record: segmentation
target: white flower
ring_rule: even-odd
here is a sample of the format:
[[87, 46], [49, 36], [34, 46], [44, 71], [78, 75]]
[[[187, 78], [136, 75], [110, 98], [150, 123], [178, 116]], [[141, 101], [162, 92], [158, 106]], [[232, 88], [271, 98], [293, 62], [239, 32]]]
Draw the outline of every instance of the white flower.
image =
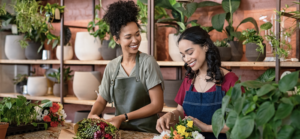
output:
[[267, 18], [267, 16], [262, 16], [258, 19], [261, 20], [263, 20]]
[[63, 109], [61, 112], [61, 113], [63, 117], [63, 121], [67, 116], [67, 115]]
[[197, 135], [195, 139], [205, 139], [205, 137], [201, 134], [198, 135], [198, 137]]
[[47, 115], [49, 114], [49, 111], [48, 110], [44, 110], [44, 114]]
[[192, 132], [192, 135], [194, 139], [205, 139], [205, 137], [197, 131], [193, 131], [195, 132]]
[[170, 136], [169, 132], [167, 131], [163, 131], [160, 136], [162, 137], [166, 135], [169, 136]]
[[163, 139], [163, 137], [159, 136], [154, 136], [153, 139]]

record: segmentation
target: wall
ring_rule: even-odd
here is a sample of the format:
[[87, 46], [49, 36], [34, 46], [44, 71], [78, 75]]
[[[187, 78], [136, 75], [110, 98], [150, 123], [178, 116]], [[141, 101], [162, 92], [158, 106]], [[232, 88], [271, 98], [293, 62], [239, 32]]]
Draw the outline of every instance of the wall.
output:
[[[254, 17], [258, 22], [259, 26], [263, 23], [258, 21], [258, 18], [262, 15], [272, 15], [276, 6], [276, 0], [242, 0], [240, 8], [234, 14], [234, 22], [233, 26], [237, 26], [242, 20], [248, 17]], [[92, 20], [92, 0], [65, 0], [66, 9], [65, 12], [65, 24], [68, 25], [83, 26], [87, 26], [88, 22]], [[168, 53], [168, 34], [175, 33], [175, 30], [171, 28], [159, 28], [156, 36], [157, 52], [157, 61], [172, 61]], [[210, 26], [212, 16], [218, 13], [222, 13], [224, 11], [219, 7], [211, 7], [205, 8], [198, 9], [193, 15], [190, 20], [198, 19], [198, 23], [205, 26]], [[264, 72], [268, 68], [260, 67], [256, 68], [250, 67], [242, 67], [240, 68], [232, 68], [232, 70], [236, 75], [241, 77], [242, 81], [251, 80], [255, 79]], [[67, 104], [66, 107], [68, 116], [67, 119], [73, 120], [74, 113], [78, 110], [88, 110], [92, 108], [89, 106]], [[161, 71], [165, 79], [176, 79], [176, 69], [169, 67], [162, 67]], [[210, 34], [213, 41], [222, 39], [226, 38], [225, 33], [221, 33], [213, 30]], [[73, 47], [77, 32], [87, 31], [86, 29], [70, 28], [72, 34], [71, 43]], [[71, 66], [71, 69], [77, 71], [91, 71], [93, 66]], [[60, 27], [60, 23], [54, 23], [53, 25], [55, 30], [51, 32], [59, 36]], [[36, 69], [38, 74], [43, 75], [46, 70], [39, 68], [39, 65], [35, 65], [31, 67]], [[102, 0], [103, 8], [118, 0]], [[249, 23], [241, 25], [238, 31], [244, 30], [247, 28], [253, 28], [253, 26]], [[295, 57], [295, 35], [293, 35], [292, 42], [293, 49], [292, 53], [290, 57]], [[95, 70], [99, 71], [103, 73], [105, 66], [95, 66]], [[72, 85], [72, 81], [69, 81], [69, 95], [73, 95]], [[281, 5], [291, 4], [292, 0], [283, 0]], [[269, 45], [267, 48], [267, 53], [270, 57], [271, 50]], [[56, 59], [55, 55], [55, 48], [52, 52], [52, 59]], [[103, 17], [104, 11], [99, 12], [99, 17]], [[53, 68], [58, 68], [60, 65], [53, 65]], [[58, 0], [47, 0], [52, 3]], [[221, 3], [221, 0], [211, 0], [217, 2]], [[46, 46], [46, 49], [51, 49], [51, 46]], [[246, 61], [245, 55], [241, 61]], [[205, 1], [203, 0], [195, 0], [195, 2]], [[74, 53], [73, 60], [77, 59]], [[96, 4], [100, 3], [96, 0]], [[286, 21], [290, 24], [291, 21]], [[183, 70], [183, 76], [185, 71]], [[261, 34], [263, 35], [263, 31]]]

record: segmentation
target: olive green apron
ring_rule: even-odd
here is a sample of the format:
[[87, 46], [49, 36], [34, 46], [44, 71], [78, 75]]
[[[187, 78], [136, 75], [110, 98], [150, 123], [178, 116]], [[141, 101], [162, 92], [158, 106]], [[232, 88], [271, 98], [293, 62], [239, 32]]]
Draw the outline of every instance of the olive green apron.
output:
[[[139, 109], [151, 103], [150, 97], [148, 91], [145, 86], [144, 86], [140, 80], [139, 73], [139, 52], [136, 56], [136, 67], [135, 71], [136, 77], [127, 77], [117, 78], [123, 56], [120, 60], [118, 64], [112, 79], [111, 81], [110, 92], [111, 98], [112, 98], [116, 108], [115, 116], [116, 114], [116, 116], [131, 112]], [[127, 122], [122, 122], [120, 129], [126, 130], [130, 130], [146, 132], [158, 133], [156, 130], [156, 122], [158, 118], [157, 114], [154, 114], [154, 115], [144, 118], [139, 119], [131, 120]]]

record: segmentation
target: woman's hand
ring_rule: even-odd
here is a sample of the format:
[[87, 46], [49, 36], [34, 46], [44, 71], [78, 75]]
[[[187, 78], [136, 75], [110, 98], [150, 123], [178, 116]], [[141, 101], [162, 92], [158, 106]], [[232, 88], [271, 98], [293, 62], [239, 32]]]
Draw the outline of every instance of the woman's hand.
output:
[[112, 118], [105, 120], [115, 126], [118, 130], [120, 126], [123, 121], [125, 121], [125, 116], [123, 115], [118, 115], [120, 116], [116, 116]]
[[169, 130], [169, 125], [171, 120], [175, 120], [173, 119], [172, 118], [172, 113], [168, 112], [170, 113], [167, 113], [163, 116], [158, 119], [157, 122], [156, 126], [156, 130], [160, 133], [166, 130]]
[[88, 118], [95, 119], [102, 119], [97, 115], [88, 115]]
[[186, 116], [184, 119], [190, 118], [193, 122], [195, 126], [199, 128], [202, 132], [213, 132], [210, 130], [211, 126], [212, 125], [206, 125], [208, 124], [204, 123], [198, 119], [191, 116]]

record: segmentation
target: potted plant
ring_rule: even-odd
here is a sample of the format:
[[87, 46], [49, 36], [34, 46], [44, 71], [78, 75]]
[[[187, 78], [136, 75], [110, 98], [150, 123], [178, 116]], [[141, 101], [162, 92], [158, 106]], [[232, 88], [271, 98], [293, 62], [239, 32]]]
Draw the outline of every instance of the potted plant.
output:
[[[56, 81], [53, 87], [53, 94], [56, 96], [60, 97], [60, 74], [61, 76], [60, 67], [57, 72], [54, 72], [48, 75], [49, 77], [53, 77], [57, 80]], [[68, 86], [67, 81], [71, 79], [73, 76], [74, 75], [69, 75], [74, 71], [70, 70], [70, 67], [67, 68], [63, 68], [63, 72], [64, 86], [63, 97], [65, 97], [68, 93]]]
[[[64, 52], [64, 58], [62, 59], [67, 60], [71, 60], [73, 57], [73, 47], [72, 47], [70, 42], [69, 42], [71, 38], [72, 34], [69, 28], [70, 27], [64, 27], [64, 48], [63, 46]], [[60, 61], [61, 57], [61, 45], [58, 45], [56, 49], [56, 55], [57, 59], [59, 59]]]
[[0, 138], [3, 139], [5, 138], [7, 131], [8, 126], [9, 128], [9, 123], [5, 122], [2, 122], [2, 120], [1, 116], [3, 113], [3, 105], [0, 105]]
[[211, 6], [216, 6], [220, 5], [219, 3], [208, 1], [200, 2], [198, 3], [194, 2], [186, 4], [185, 7], [181, 4], [179, 2], [175, 2], [175, 1], [171, 3], [171, 2], [167, 0], [165, 1], [161, 1], [155, 4], [157, 5], [157, 6], [172, 10], [172, 17], [157, 20], [158, 23], [162, 23], [169, 24], [164, 27], [172, 27], [176, 29], [178, 33], [174, 34], [169, 34], [169, 54], [173, 61], [182, 61], [182, 59], [179, 52], [177, 41], [181, 33], [189, 26], [199, 26], [199, 24], [197, 24], [197, 20], [193, 20], [189, 21], [189, 19], [196, 10], [197, 8]]
[[252, 29], [247, 29], [242, 32], [243, 37], [244, 35], [245, 41], [244, 40], [243, 44], [246, 45], [246, 57], [248, 61], [263, 61], [265, 59], [266, 55], [266, 48], [264, 42], [263, 44], [264, 39], [262, 37], [256, 30]]
[[16, 17], [18, 28], [20, 32], [25, 34], [24, 38], [20, 42], [21, 46], [25, 48], [25, 54], [28, 60], [29, 59], [41, 59], [42, 57], [42, 53], [40, 52], [44, 46], [44, 42], [48, 39], [47, 44], [50, 44], [52, 41], [52, 46], [53, 48], [57, 45], [59, 41], [59, 37], [52, 34], [50, 31], [53, 28], [51, 24], [47, 24], [46, 18], [42, 15], [43, 9], [44, 8], [40, 6], [40, 2], [38, 2], [34, 0], [16, 0], [16, 1], [14, 5], [14, 10], [17, 12]]
[[[300, 106], [300, 95], [293, 95], [289, 96], [287, 92], [294, 89], [294, 87], [299, 85], [298, 79], [299, 75], [299, 71], [284, 76], [278, 83], [266, 79], [265, 82], [255, 80], [238, 83], [226, 93], [222, 101], [222, 107], [215, 112], [212, 119], [212, 125], [215, 136], [219, 134], [225, 123], [230, 129], [227, 133], [228, 137], [234, 139], [247, 138], [251, 139], [270, 138], [274, 139], [285, 138], [299, 138], [300, 120], [299, 122]], [[245, 93], [242, 93], [241, 89], [242, 85], [245, 89]], [[224, 117], [225, 112], [226, 116]]]
[[[237, 31], [240, 25], [248, 22], [252, 23], [255, 27], [255, 28], [258, 32], [258, 28], [256, 20], [251, 17], [249, 17], [241, 21], [239, 25], [234, 30], [233, 23], [233, 13], [239, 8], [240, 4], [240, 0], [223, 0], [222, 3], [222, 7], [225, 12], [226, 13], [218, 14], [214, 15], [211, 20], [212, 24], [214, 28], [215, 29], [220, 32], [225, 31], [226, 34], [228, 38], [227, 39], [227, 40], [230, 44], [232, 52], [232, 57], [231, 61], [240, 61], [243, 55], [243, 44], [242, 46], [243, 39], [241, 33], [242, 32]], [[228, 26], [223, 29], [224, 24], [225, 20], [228, 22]]]
[[0, 119], [5, 122], [9, 123], [9, 126], [7, 130], [6, 136], [23, 133], [47, 129], [48, 125], [49, 124], [44, 122], [40, 123], [37, 123], [36, 116], [38, 114], [34, 107], [38, 106], [38, 103], [42, 103], [42, 104], [47, 102], [50, 100], [37, 101], [33, 103], [32, 104], [29, 100], [28, 102], [25, 97], [20, 95], [15, 98], [6, 97], [1, 101], [0, 102], [0, 110], [1, 108], [0, 115]]
[[18, 74], [15, 79], [13, 79], [15, 86], [16, 84], [16, 89], [17, 93], [18, 93], [22, 94], [23, 90], [23, 86], [26, 85], [27, 85], [27, 81], [28, 75], [26, 74]]
[[60, 22], [61, 19], [60, 16], [61, 13], [64, 13], [64, 10], [65, 6], [60, 6], [59, 4], [55, 3], [53, 4], [47, 3], [45, 7], [44, 5], [45, 14], [46, 18], [46, 22], [47, 21], [50, 23], [55, 23]]
[[220, 41], [218, 39], [215, 43], [214, 41], [214, 45], [217, 46], [218, 50], [220, 55], [221, 61], [230, 61], [231, 57], [232, 57], [231, 52], [231, 48], [229, 43], [224, 40]]

